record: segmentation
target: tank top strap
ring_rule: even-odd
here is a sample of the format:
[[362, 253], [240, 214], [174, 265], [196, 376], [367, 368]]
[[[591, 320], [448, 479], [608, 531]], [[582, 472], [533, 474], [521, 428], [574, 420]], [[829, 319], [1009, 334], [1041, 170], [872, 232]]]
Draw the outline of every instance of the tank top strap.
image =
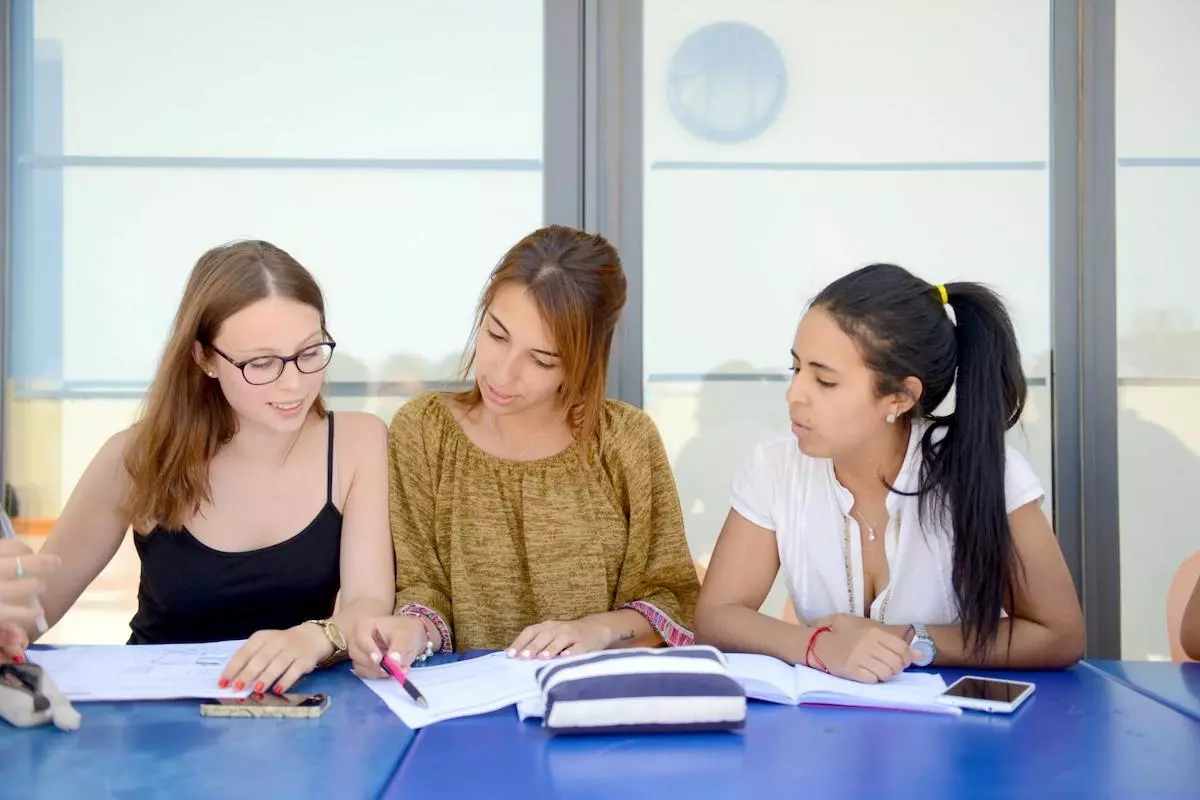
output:
[[334, 413], [328, 410], [327, 414], [328, 432], [327, 455], [327, 504], [333, 504], [334, 456]]

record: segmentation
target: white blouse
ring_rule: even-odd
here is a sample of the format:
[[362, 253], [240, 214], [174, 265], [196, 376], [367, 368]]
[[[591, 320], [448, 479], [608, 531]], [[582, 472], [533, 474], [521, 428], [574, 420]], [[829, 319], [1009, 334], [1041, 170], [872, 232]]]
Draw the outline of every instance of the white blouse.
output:
[[[733, 482], [731, 505], [744, 519], [775, 532], [781, 568], [797, 615], [805, 621], [836, 613], [864, 614], [864, 576], [859, 523], [849, 514], [855, 501], [851, 493], [836, 480], [831, 459], [806, 457], [792, 436], [760, 444]], [[959, 622], [951, 579], [953, 538], [947, 522], [918, 517], [920, 499], [889, 492], [886, 502], [889, 521], [883, 534], [890, 584], [877, 594], [869, 612], [872, 618], [894, 626], [918, 623], [939, 625]], [[1007, 446], [1005, 477], [1006, 507], [1009, 513], [1044, 496], [1043, 488], [1028, 462], [1015, 450]], [[914, 492], [919, 480], [921, 460], [920, 441], [928, 423], [913, 425], [906, 455], [895, 485], [903, 491]]]

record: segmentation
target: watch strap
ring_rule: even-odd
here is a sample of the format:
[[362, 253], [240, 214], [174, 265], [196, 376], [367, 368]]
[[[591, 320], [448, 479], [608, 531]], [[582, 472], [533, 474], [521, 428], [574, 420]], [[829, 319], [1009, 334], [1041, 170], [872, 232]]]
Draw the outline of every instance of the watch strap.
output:
[[320, 627], [326, 639], [333, 648], [331, 654], [317, 663], [317, 668], [324, 668], [347, 658], [347, 649], [339, 644], [335, 635], [330, 631], [331, 626], [336, 629], [341, 639], [345, 642], [345, 635], [330, 618], [306, 621]]

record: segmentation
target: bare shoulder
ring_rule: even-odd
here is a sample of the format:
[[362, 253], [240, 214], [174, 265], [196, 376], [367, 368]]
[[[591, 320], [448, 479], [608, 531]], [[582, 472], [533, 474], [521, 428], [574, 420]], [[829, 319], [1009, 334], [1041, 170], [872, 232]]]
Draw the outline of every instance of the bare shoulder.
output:
[[130, 426], [121, 430], [109, 437], [101, 448], [100, 453], [104, 453], [115, 454], [119, 457], [123, 457], [136, 432], [136, 426]]
[[105, 474], [116, 476], [124, 476], [128, 473], [125, 468], [125, 459], [128, 449], [133, 441], [136, 430], [134, 426], [130, 426], [110, 436], [103, 445], [92, 460], [91, 467]]
[[354, 486], [376, 475], [385, 474], [387, 459], [387, 427], [383, 420], [372, 413], [341, 411], [333, 414], [336, 455], [338, 466], [340, 491], [348, 494]]
[[72, 501], [90, 508], [93, 514], [119, 505], [131, 486], [130, 473], [126, 464], [126, 457], [135, 437], [137, 427], [129, 427], [110, 436], [95, 454], [72, 493]]
[[339, 452], [354, 453], [367, 453], [386, 446], [388, 428], [386, 423], [377, 415], [367, 412], [342, 411], [334, 413], [335, 425], [335, 438]]
[[372, 413], [352, 411], [340, 411], [335, 413], [337, 435], [340, 436], [344, 433], [351, 437], [375, 437], [386, 433], [387, 425], [382, 418]]

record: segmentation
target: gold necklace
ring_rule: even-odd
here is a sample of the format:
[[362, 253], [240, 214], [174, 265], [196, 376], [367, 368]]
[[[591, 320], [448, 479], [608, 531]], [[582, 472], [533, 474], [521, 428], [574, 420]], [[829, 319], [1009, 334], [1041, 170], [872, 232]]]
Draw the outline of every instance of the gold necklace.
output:
[[[851, 562], [849, 516], [843, 513], [843, 552], [846, 578], [850, 604], [850, 613], [855, 614], [855, 595], [853, 579], [853, 572]], [[894, 576], [890, 574], [889, 566], [889, 581], [881, 608], [880, 623], [885, 622], [887, 608], [894, 589], [895, 581]], [[897, 517], [896, 524], [896, 534], [898, 539], [900, 533], [900, 521]], [[864, 608], [865, 616], [870, 618], [870, 608]]]

